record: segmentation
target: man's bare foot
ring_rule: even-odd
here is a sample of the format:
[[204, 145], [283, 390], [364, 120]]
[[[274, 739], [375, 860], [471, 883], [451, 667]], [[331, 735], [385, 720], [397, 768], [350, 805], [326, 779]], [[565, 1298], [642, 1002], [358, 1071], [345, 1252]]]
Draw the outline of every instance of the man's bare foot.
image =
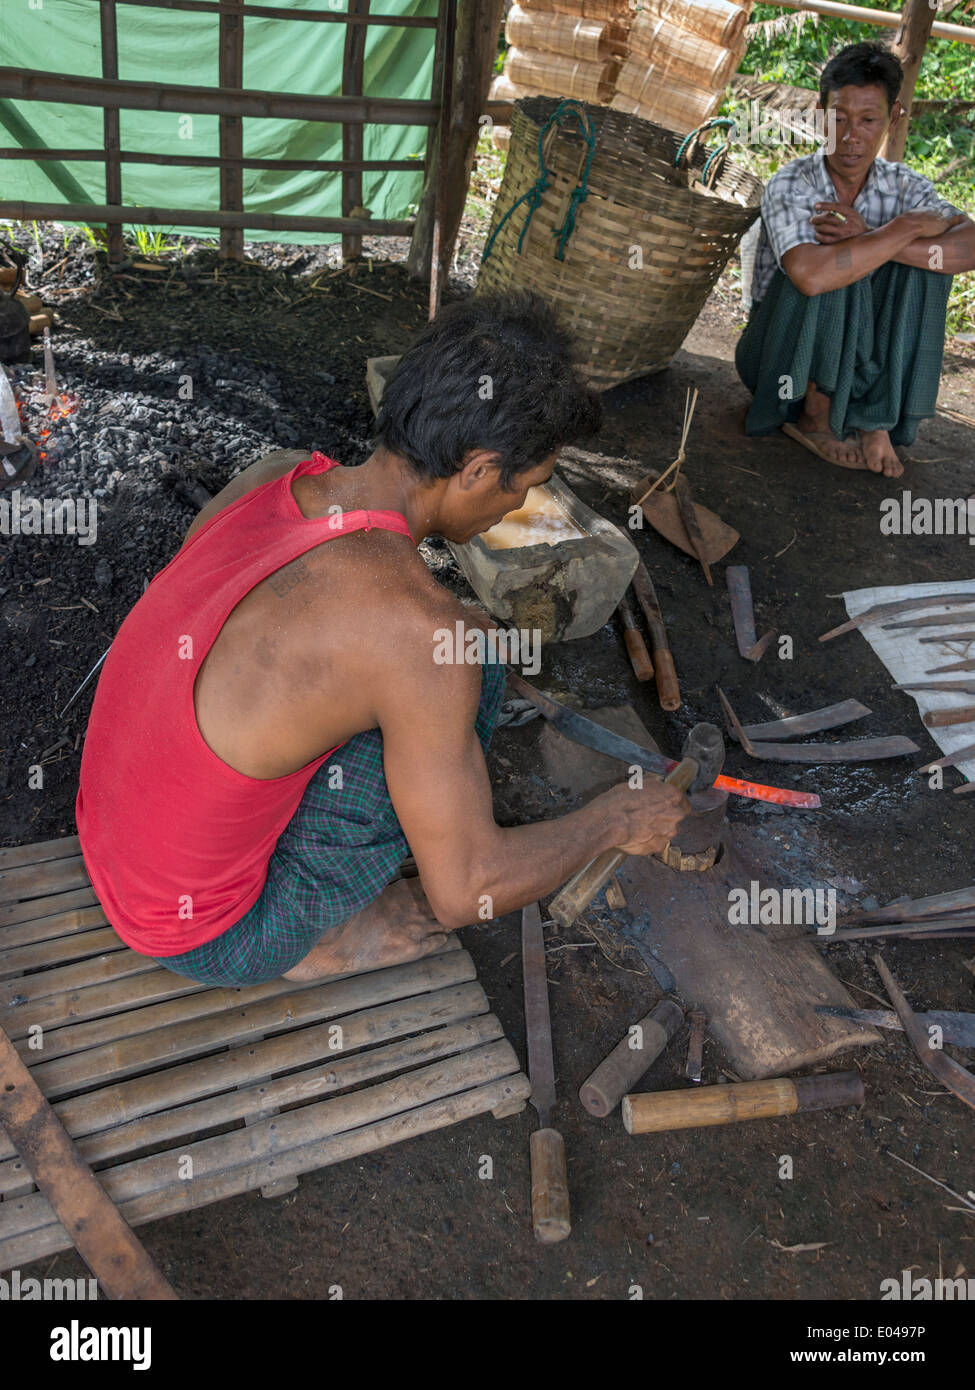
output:
[[889, 433], [885, 430], [860, 431], [860, 437], [867, 466], [872, 471], [891, 477], [902, 477], [904, 470], [903, 465], [898, 457], [890, 440]]
[[819, 391], [814, 382], [810, 381], [807, 385], [802, 412], [795, 428], [802, 437], [802, 442], [821, 458], [842, 467], [853, 469], [863, 469], [867, 467], [865, 456], [857, 440], [840, 440], [831, 429], [829, 420], [830, 398]]
[[446, 944], [447, 934], [430, 909], [418, 878], [398, 880], [387, 886], [379, 897], [338, 927], [329, 930], [318, 944], [294, 967], [285, 973], [284, 979], [304, 981], [386, 967], [416, 959], [441, 949]]

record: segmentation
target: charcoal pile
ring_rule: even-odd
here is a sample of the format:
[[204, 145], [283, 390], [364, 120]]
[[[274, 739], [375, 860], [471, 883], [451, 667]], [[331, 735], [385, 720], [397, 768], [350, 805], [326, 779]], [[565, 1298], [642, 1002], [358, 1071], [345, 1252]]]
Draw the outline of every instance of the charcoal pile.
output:
[[[7, 657], [0, 737], [0, 791], [5, 809], [0, 835], [5, 844], [71, 832], [82, 734], [92, 687], [59, 719], [59, 713], [105, 649], [150, 578], [172, 558], [195, 514], [180, 485], [197, 479], [212, 494], [262, 455], [281, 448], [318, 449], [350, 466], [367, 458], [372, 421], [364, 380], [366, 358], [403, 350], [427, 317], [427, 293], [389, 253], [404, 255], [407, 243], [365, 244], [365, 259], [343, 269], [335, 246], [287, 247], [248, 243], [245, 263], [222, 261], [214, 245], [172, 237], [160, 257], [132, 252], [118, 268], [77, 229], [10, 227], [11, 239], [28, 258], [28, 287], [56, 312], [51, 342], [55, 389], [40, 338], [32, 342], [30, 360], [5, 364], [24, 434], [38, 451], [36, 469], [23, 483], [0, 490], [0, 621]], [[436, 568], [452, 573], [450, 555], [434, 542], [428, 552]], [[29, 787], [29, 768], [43, 765], [44, 788]]]

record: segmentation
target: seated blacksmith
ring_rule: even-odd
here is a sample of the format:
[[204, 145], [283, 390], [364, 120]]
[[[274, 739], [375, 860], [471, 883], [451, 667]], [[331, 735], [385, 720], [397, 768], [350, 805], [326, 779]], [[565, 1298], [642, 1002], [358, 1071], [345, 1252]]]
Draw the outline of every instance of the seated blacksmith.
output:
[[770, 179], [764, 194], [753, 281], [751, 316], [735, 350], [738, 373], [754, 397], [745, 421], [748, 435], [766, 435], [781, 428], [827, 462], [898, 477], [904, 470], [894, 446], [913, 443], [920, 421], [935, 414], [944, 344], [946, 308], [953, 275], [975, 268], [975, 223], [939, 195], [931, 182], [906, 166], [878, 157], [889, 130], [904, 116], [897, 98], [904, 73], [898, 59], [877, 43], [859, 43], [842, 50], [821, 72], [819, 104], [828, 133], [823, 149], [790, 162]]
[[[360, 467], [344, 467], [318, 453], [303, 462], [272, 456], [243, 470], [201, 511], [172, 561], [155, 576], [120, 628], [100, 675], [86, 737], [76, 811], [84, 861], [108, 920], [125, 943], [182, 975], [214, 985], [248, 985], [279, 977], [306, 980], [414, 959], [442, 947], [447, 930], [503, 915], [557, 889], [572, 873], [610, 846], [641, 854], [661, 851], [688, 806], [685, 797], [651, 778], [641, 790], [622, 782], [570, 815], [511, 829], [496, 825], [485, 752], [502, 701], [506, 670], [486, 638], [483, 664], [470, 664], [467, 642], [446, 662], [443, 632], [465, 622], [493, 626], [435, 582], [416, 546], [431, 533], [464, 543], [524, 503], [528, 489], [549, 479], [559, 447], [598, 429], [600, 406], [574, 371], [568, 337], [535, 297], [483, 297], [447, 307], [420, 335], [388, 384], [371, 455]], [[397, 877], [410, 853], [419, 877]]]

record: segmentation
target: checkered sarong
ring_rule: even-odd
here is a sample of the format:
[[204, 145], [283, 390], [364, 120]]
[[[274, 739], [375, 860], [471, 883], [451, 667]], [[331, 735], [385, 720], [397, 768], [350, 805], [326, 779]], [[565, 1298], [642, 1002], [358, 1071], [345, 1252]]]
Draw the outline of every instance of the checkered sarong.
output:
[[[810, 379], [830, 400], [830, 428], [842, 440], [855, 430], [887, 429], [894, 445], [911, 445], [921, 421], [935, 414], [945, 337], [945, 317], [952, 276], [890, 262], [847, 287], [809, 297], [802, 294], [782, 271], [776, 271], [767, 293], [754, 308], [734, 353], [738, 374], [755, 396], [746, 418], [747, 435], [766, 435], [799, 418]], [[790, 377], [791, 389], [782, 385]]]
[[[383, 738], [378, 728], [351, 737], [313, 776], [295, 813], [278, 840], [268, 865], [267, 881], [260, 897], [239, 921], [216, 938], [181, 955], [159, 958], [159, 963], [178, 974], [215, 986], [249, 986], [278, 978], [307, 955], [329, 928], [337, 927], [377, 897], [394, 878], [410, 850], [392, 805], [383, 771]], [[490, 660], [482, 665], [482, 688], [474, 727], [485, 752], [488, 746], [505, 691], [504, 665]]]

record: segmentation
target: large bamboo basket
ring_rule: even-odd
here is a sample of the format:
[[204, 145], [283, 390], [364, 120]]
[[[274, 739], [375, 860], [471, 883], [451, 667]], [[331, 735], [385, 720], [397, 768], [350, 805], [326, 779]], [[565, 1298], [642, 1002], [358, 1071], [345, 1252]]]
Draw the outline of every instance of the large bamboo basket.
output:
[[521, 7], [534, 11], [548, 11], [590, 19], [617, 20], [627, 22], [632, 16], [632, 11], [628, 0], [520, 0]]
[[696, 87], [712, 91], [724, 88], [743, 57], [743, 46], [725, 47], [679, 27], [660, 16], [637, 14], [630, 31], [628, 43], [630, 54], [642, 57], [652, 63], [658, 72], [669, 79], [685, 79]]
[[629, 57], [617, 76], [616, 91], [611, 103], [615, 109], [630, 111], [680, 134], [687, 132], [711, 117], [720, 104], [721, 91], [705, 90], [692, 85], [685, 79], [663, 74], [656, 66], [639, 57]]
[[508, 44], [523, 49], [550, 51], [586, 61], [597, 62], [622, 55], [622, 29], [607, 20], [587, 19], [553, 12], [529, 11], [516, 4], [511, 10], [506, 21], [505, 33]]
[[594, 388], [603, 389], [665, 368], [681, 344], [743, 233], [758, 215], [763, 185], [753, 176], [726, 159], [708, 194], [700, 180], [707, 153], [698, 146], [690, 156], [689, 169], [673, 167], [682, 142], [663, 127], [604, 107], [574, 103], [596, 136], [583, 200], [575, 203], [575, 221], [566, 237], [565, 230], [573, 196], [582, 181], [589, 147], [574, 121], [571, 129], [552, 126], [541, 140], [549, 181], [528, 221], [529, 201], [520, 202], [539, 180], [539, 137], [558, 108], [565, 116], [565, 104], [544, 96], [516, 102], [506, 168], [478, 281], [478, 292], [523, 288], [536, 290], [558, 310], [578, 343], [582, 373]]
[[675, 25], [721, 46], [733, 47], [742, 42], [752, 3], [739, 5], [727, 0], [642, 0], [641, 9], [649, 15], [662, 16]]
[[505, 73], [511, 82], [535, 92], [559, 97], [563, 96], [596, 103], [609, 103], [613, 94], [615, 76], [618, 64], [612, 60], [589, 62], [571, 58], [559, 53], [509, 48], [505, 64]]

